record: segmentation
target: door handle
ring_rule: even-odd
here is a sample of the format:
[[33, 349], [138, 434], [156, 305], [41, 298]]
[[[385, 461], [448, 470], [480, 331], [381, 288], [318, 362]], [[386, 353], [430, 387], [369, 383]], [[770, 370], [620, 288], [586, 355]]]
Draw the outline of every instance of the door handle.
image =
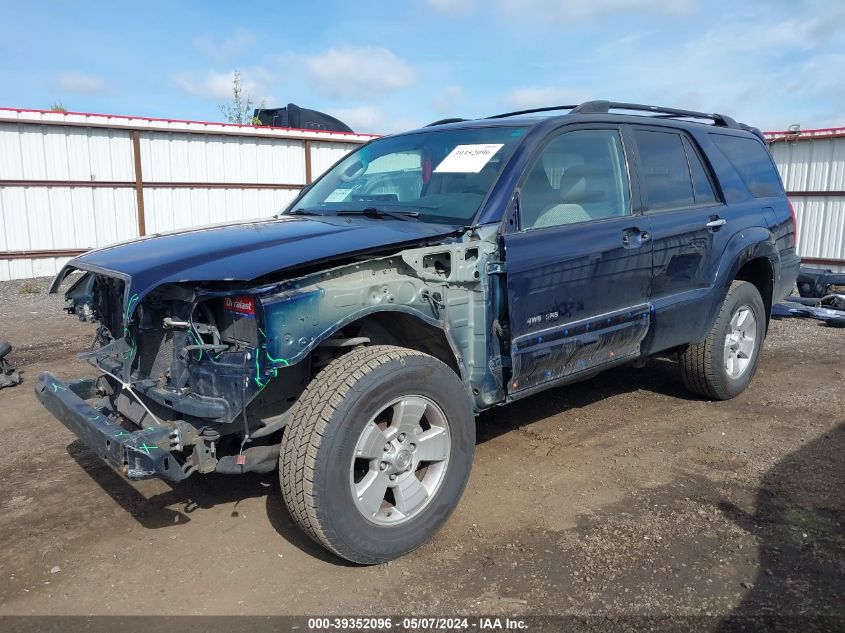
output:
[[727, 224], [727, 220], [723, 218], [714, 218], [707, 222], [706, 227], [712, 229], [718, 228]]
[[635, 227], [623, 230], [622, 239], [622, 243], [624, 247], [629, 248], [638, 247], [651, 238], [650, 234], [646, 231], [642, 231]]

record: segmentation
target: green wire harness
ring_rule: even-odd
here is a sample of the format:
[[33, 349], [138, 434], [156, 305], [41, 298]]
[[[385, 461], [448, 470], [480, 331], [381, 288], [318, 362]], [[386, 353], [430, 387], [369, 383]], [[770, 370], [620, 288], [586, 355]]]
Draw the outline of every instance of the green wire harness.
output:
[[286, 367], [290, 365], [289, 361], [283, 358], [275, 358], [271, 356], [267, 350], [267, 336], [262, 328], [257, 328], [262, 337], [263, 341], [256, 350], [255, 360], [256, 374], [254, 380], [262, 391], [270, 381], [262, 381], [260, 365], [260, 355], [259, 348], [263, 349], [266, 357], [272, 366], [269, 373], [272, 377], [278, 377], [278, 365]]
[[124, 360], [128, 360], [135, 357], [136, 349], [136, 344], [133, 337], [131, 335], [128, 325], [133, 306], [139, 300], [139, 296], [136, 292], [130, 298], [127, 304], [127, 307], [124, 314], [124, 325], [123, 330], [124, 338], [126, 338], [130, 348], [127, 352], [124, 353]]

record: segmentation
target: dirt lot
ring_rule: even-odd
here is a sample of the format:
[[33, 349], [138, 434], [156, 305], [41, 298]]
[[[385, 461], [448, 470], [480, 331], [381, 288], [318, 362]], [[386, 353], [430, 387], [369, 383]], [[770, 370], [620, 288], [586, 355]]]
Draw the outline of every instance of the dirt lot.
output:
[[11, 340], [26, 383], [0, 394], [0, 614], [441, 614], [464, 613], [519, 614], [845, 614], [845, 332], [805, 320], [773, 322], [760, 368], [750, 390], [731, 402], [717, 403], [694, 399], [682, 389], [671, 361], [650, 361], [645, 369], [620, 368], [585, 383], [558, 389], [480, 416], [475, 466], [463, 501], [445, 528], [428, 545], [389, 565], [367, 568], [349, 566], [327, 554], [296, 531], [285, 509], [275, 475], [194, 477], [174, 487], [158, 480], [127, 484], [39, 406], [32, 389], [38, 373], [48, 368], [65, 380], [87, 372], [73, 355], [89, 346], [91, 327], [59, 312], [60, 300], [44, 295], [44, 279], [37, 294], [22, 293], [20, 283], [0, 284], [0, 337]]

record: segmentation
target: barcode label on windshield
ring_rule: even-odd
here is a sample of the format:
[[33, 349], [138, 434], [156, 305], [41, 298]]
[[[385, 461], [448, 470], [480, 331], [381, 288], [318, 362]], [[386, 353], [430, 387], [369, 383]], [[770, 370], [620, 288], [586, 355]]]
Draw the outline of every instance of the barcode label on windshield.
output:
[[456, 146], [433, 171], [440, 173], [478, 173], [493, 157], [504, 144], [469, 144]]

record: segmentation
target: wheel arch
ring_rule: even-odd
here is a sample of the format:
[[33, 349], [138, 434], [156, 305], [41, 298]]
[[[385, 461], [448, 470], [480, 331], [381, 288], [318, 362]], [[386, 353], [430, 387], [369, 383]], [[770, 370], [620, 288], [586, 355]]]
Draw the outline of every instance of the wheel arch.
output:
[[463, 380], [465, 373], [455, 345], [444, 328], [405, 311], [381, 310], [366, 315], [352, 322], [349, 326], [360, 329], [360, 335], [369, 338], [372, 344], [380, 344], [393, 345], [419, 351], [441, 360]]
[[745, 261], [734, 276], [734, 280], [741, 281], [745, 281], [751, 283], [755, 286], [762, 297], [765, 309], [766, 324], [766, 331], [769, 325], [773, 298], [775, 275], [774, 265], [769, 257], [761, 256]]
[[775, 275], [775, 265], [779, 258], [775, 238], [768, 229], [761, 227], [754, 227], [736, 234], [728, 243], [720, 259], [713, 285], [714, 301], [710, 304], [707, 323], [712, 323], [721, 307], [734, 280], [747, 281], [755, 285], [763, 298], [766, 311], [766, 324], [768, 328], [773, 295]]

